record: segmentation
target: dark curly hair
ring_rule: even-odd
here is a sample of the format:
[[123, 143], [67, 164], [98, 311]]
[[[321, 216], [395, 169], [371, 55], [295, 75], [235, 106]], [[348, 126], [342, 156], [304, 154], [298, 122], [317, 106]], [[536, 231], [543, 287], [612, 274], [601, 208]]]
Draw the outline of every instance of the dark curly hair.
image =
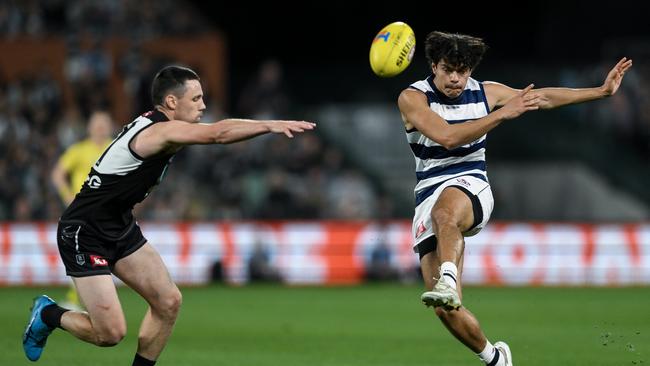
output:
[[442, 59], [447, 64], [459, 71], [473, 70], [480, 62], [484, 53], [488, 47], [481, 38], [473, 37], [468, 35], [447, 33], [437, 31], [433, 31], [427, 35], [425, 42], [425, 53], [430, 66], [439, 63]]

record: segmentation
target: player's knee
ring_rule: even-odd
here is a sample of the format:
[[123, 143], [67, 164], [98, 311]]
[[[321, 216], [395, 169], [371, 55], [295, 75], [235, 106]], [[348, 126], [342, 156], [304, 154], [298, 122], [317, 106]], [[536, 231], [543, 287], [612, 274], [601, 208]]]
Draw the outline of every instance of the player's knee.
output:
[[175, 285], [171, 290], [166, 292], [163, 296], [160, 297], [158, 306], [158, 310], [164, 318], [175, 319], [179, 313], [182, 302], [182, 295], [179, 289]]
[[180, 310], [182, 303], [182, 295], [179, 289], [175, 286], [174, 289], [171, 294], [167, 301], [167, 305], [169, 312], [176, 316]]
[[122, 326], [117, 326], [113, 328], [107, 329], [97, 334], [96, 345], [103, 347], [111, 347], [119, 344], [126, 334], [126, 325]]

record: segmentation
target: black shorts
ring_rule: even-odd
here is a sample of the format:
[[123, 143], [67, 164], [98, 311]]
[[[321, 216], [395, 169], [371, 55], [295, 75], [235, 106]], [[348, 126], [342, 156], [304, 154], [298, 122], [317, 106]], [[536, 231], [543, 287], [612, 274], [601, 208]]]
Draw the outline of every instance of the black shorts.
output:
[[437, 250], [437, 238], [434, 236], [424, 239], [421, 243], [417, 245], [417, 250], [419, 255], [419, 259], [422, 260], [423, 257], [427, 254], [431, 252], [433, 252]]
[[118, 260], [131, 254], [145, 244], [146, 240], [135, 220], [129, 226], [123, 235], [117, 238], [110, 238], [100, 234], [85, 222], [76, 220], [59, 221], [57, 232], [57, 242], [61, 258], [65, 266], [67, 275], [74, 277], [81, 277], [107, 274], [111, 274], [115, 264]]

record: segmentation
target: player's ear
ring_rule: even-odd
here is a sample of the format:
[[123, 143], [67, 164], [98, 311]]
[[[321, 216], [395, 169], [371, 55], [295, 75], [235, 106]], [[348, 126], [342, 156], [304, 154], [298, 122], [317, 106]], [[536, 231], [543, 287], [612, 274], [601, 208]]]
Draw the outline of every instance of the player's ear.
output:
[[178, 102], [176, 96], [172, 95], [174, 94], [169, 94], [165, 97], [164, 101], [165, 107], [171, 110], [175, 110]]

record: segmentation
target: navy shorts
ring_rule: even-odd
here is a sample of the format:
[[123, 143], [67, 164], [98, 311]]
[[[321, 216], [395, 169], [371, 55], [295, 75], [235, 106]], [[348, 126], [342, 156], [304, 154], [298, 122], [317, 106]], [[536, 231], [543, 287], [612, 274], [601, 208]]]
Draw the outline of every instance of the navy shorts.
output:
[[123, 234], [118, 237], [108, 237], [99, 233], [84, 222], [79, 220], [66, 220], [59, 222], [57, 232], [57, 242], [59, 251], [66, 270], [66, 274], [73, 277], [81, 277], [107, 274], [111, 274], [117, 261], [131, 254], [144, 245], [146, 240], [134, 219]]

